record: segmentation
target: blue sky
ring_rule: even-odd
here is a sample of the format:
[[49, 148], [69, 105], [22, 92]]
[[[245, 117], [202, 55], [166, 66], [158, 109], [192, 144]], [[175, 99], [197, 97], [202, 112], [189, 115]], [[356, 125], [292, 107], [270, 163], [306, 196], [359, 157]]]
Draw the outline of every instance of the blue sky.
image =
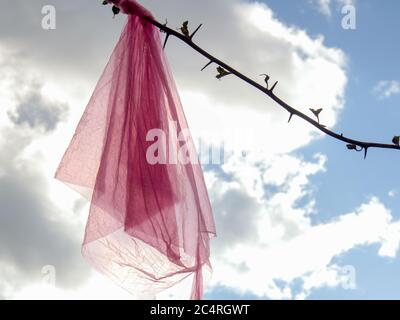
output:
[[[357, 24], [356, 30], [344, 30], [341, 26], [342, 15], [340, 11], [341, 6], [333, 4], [331, 17], [320, 13], [308, 0], [290, 1], [269, 0], [265, 1], [279, 19], [290, 25], [299, 26], [312, 35], [323, 34], [326, 45], [340, 48], [345, 52], [348, 59], [348, 83], [345, 96], [346, 104], [335, 127], [335, 131], [344, 133], [348, 136], [366, 140], [388, 142], [400, 131], [399, 122], [400, 116], [399, 101], [400, 95], [394, 95], [385, 99], [379, 99], [373, 89], [380, 80], [399, 80], [399, 56], [400, 44], [397, 40], [397, 31], [400, 27], [398, 16], [400, 5], [399, 1], [360, 1], [356, 2]], [[345, 151], [345, 146], [329, 137], [325, 137], [295, 152], [306, 159], [318, 152], [325, 154], [329, 159], [326, 165], [327, 171], [312, 177], [311, 181], [317, 188], [317, 198], [316, 207], [319, 213], [313, 217], [313, 223], [324, 223], [344, 212], [350, 212], [363, 199], [375, 194], [391, 209], [394, 217], [400, 218], [400, 203], [398, 197], [391, 197], [387, 194], [393, 190], [398, 190], [399, 175], [396, 169], [399, 155], [396, 151], [378, 150], [370, 150], [367, 160], [363, 160], [360, 154]], [[399, 259], [377, 257], [378, 246], [372, 245], [355, 249], [334, 259], [342, 264], [355, 266], [357, 271], [357, 288], [350, 290], [340, 288], [320, 288], [310, 295], [308, 299], [400, 299]], [[251, 295], [236, 296], [220, 288], [206, 296], [211, 299], [221, 295], [238, 298], [255, 298]]]
[[[349, 152], [343, 143], [316, 133], [309, 125], [295, 118], [287, 125], [288, 115], [266, 97], [231, 76], [216, 81], [214, 67], [198, 72], [208, 62], [174, 39], [169, 39], [166, 51], [194, 140], [216, 147], [224, 143], [228, 156], [224, 163], [204, 164], [205, 177], [217, 225], [218, 238], [212, 240], [211, 257], [213, 272], [205, 297], [211, 299], [400, 299], [400, 207], [397, 165], [398, 151], [370, 149], [366, 161], [361, 153]], [[53, 178], [55, 171], [123, 27], [125, 18], [122, 14], [113, 19], [109, 9], [90, 1], [52, 1], [58, 17], [55, 31], [41, 28], [42, 8], [48, 1], [9, 0], [9, 10], [0, 12], [0, 172], [0, 298], [132, 299], [134, 298], [86, 265], [80, 253], [89, 206], [86, 201]], [[272, 81], [279, 80], [275, 94], [309, 114], [309, 107], [323, 106], [321, 120], [335, 131], [357, 139], [390, 143], [394, 135], [400, 135], [399, 117], [400, 79], [398, 74], [400, 3], [394, 0], [265, 0], [261, 1], [239, 0], [142, 0], [161, 22], [167, 17], [170, 27], [178, 28], [185, 19], [190, 19], [189, 27], [204, 23], [194, 39], [198, 44], [250, 77], [262, 83], [259, 73], [269, 72]], [[356, 30], [346, 30], [341, 27], [341, 7], [351, 2], [356, 8]], [[189, 282], [164, 294], [163, 298], [188, 298]], [[54, 286], [43, 285], [43, 271], [53, 265], [57, 275]], [[344, 286], [351, 280], [351, 288]]]
[[[388, 1], [384, 3], [377, 1], [360, 1], [357, 5], [357, 29], [353, 31], [342, 29], [341, 24], [342, 14], [337, 10], [328, 18], [309, 6], [309, 1], [298, 1], [295, 6], [285, 4], [279, 1], [267, 1], [268, 5], [287, 23], [297, 25], [307, 30], [312, 34], [324, 34], [326, 45], [342, 48], [348, 57], [348, 77], [349, 81], [346, 90], [346, 105], [335, 128], [336, 132], [343, 132], [348, 136], [371, 141], [390, 142], [392, 136], [397, 135], [400, 112], [398, 107], [399, 97], [395, 95], [383, 100], [378, 99], [372, 90], [381, 79], [394, 80], [398, 79], [398, 53], [400, 44], [396, 40], [396, 31], [400, 26], [396, 12], [400, 8], [400, 4], [395, 1]], [[350, 210], [360, 198], [373, 194], [384, 198], [388, 201], [395, 212], [400, 208], [396, 207], [396, 200], [388, 198], [388, 192], [397, 188], [398, 184], [398, 176], [395, 169], [397, 153], [385, 150], [371, 150], [366, 161], [360, 161], [360, 154], [342, 152], [344, 145], [328, 137], [316, 142], [300, 151], [305, 157], [320, 151], [329, 157], [328, 172], [314, 181], [319, 184], [319, 204], [321, 212], [336, 211], [326, 215], [329, 218], [336, 213]], [[342, 200], [331, 202], [327, 201], [334, 193]]]

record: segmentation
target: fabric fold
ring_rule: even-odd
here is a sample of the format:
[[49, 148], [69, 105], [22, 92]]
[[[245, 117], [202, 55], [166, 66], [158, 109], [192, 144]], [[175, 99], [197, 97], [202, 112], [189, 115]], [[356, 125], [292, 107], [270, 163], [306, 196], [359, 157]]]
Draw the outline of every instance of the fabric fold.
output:
[[159, 30], [141, 17], [152, 17], [151, 13], [133, 0], [112, 1], [128, 14], [128, 21], [88, 104], [56, 173], [56, 177], [88, 198], [91, 202], [82, 250], [83, 255], [93, 266], [139, 298], [151, 297], [189, 277], [193, 277], [191, 299], [201, 299], [203, 294], [203, 278], [210, 274], [210, 240], [216, 233], [214, 221], [201, 166], [197, 157], [176, 87], [162, 48]]

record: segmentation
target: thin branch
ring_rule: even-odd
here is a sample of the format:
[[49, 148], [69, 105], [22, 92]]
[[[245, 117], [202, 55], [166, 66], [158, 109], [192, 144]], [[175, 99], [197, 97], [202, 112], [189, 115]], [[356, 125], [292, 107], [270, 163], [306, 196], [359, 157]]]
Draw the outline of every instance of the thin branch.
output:
[[142, 17], [147, 21], [160, 29], [168, 35], [166, 36], [172, 35], [179, 39], [206, 58], [210, 61], [206, 67], [212, 63], [215, 63], [237, 77], [265, 94], [284, 109], [290, 113], [290, 120], [294, 114], [295, 115], [301, 118], [327, 135], [342, 142], [359, 147], [358, 151], [365, 150], [365, 157], [366, 157], [368, 149], [372, 148], [391, 149], [400, 150], [400, 146], [395, 144], [390, 144], [371, 142], [363, 141], [350, 138], [330, 130], [305, 114], [286, 103], [273, 93], [273, 90], [277, 84], [277, 81], [270, 90], [266, 90], [263, 86], [249, 78], [235, 69], [212, 55], [197, 45], [189, 38], [149, 17]]

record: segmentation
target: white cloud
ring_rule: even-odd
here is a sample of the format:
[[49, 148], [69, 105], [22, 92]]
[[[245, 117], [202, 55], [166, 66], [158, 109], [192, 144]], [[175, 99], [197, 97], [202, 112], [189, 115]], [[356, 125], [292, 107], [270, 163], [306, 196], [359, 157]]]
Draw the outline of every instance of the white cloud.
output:
[[311, 290], [318, 289], [324, 287], [328, 287], [332, 288], [340, 286], [344, 289], [352, 290], [356, 288], [357, 275], [356, 270], [353, 266], [340, 266], [333, 264], [320, 270], [314, 271], [302, 277], [303, 284], [302, 285], [302, 290], [294, 295], [294, 299], [306, 299], [308, 295], [313, 291]]
[[318, 5], [319, 7], [319, 11], [323, 14], [327, 16], [330, 16], [331, 14], [331, 9], [330, 4], [331, 6], [331, 0], [317, 0]]
[[397, 196], [397, 190], [393, 189], [392, 191], [391, 189], [388, 193], [388, 196], [391, 198], [393, 198]]
[[336, 5], [340, 8], [345, 5], [351, 5], [355, 6], [356, 0], [338, 0], [334, 1], [330, 0], [311, 0], [311, 3], [316, 5], [319, 11], [319, 12], [328, 17], [332, 16], [332, 6], [333, 2], [336, 2]]
[[[220, 223], [219, 238], [214, 243], [218, 250], [214, 258], [214, 285], [222, 285], [242, 293], [250, 292], [259, 296], [277, 299], [286, 298], [306, 298], [314, 289], [327, 286], [332, 287], [343, 286], [349, 282], [346, 266], [338, 266], [333, 263], [333, 259], [358, 247], [379, 244], [380, 248], [378, 254], [383, 257], [395, 258], [399, 247], [400, 235], [400, 221], [395, 221], [390, 211], [377, 199], [373, 198], [350, 213], [344, 214], [324, 224], [313, 224], [311, 218], [315, 211], [313, 207], [315, 193], [310, 188], [309, 177], [323, 171], [325, 158], [319, 156], [316, 163], [308, 163], [287, 155], [268, 162], [268, 168], [251, 161], [234, 159], [224, 167], [225, 172], [233, 177], [228, 184], [215, 179], [210, 191], [216, 204], [220, 198], [225, 201], [214, 209], [230, 208], [234, 200], [225, 196], [233, 190], [238, 194], [247, 197], [247, 203], [252, 203], [252, 214], [242, 211], [239, 207], [226, 213], [228, 222], [230, 215], [238, 215], [242, 219], [231, 219], [229, 223]], [[236, 241], [226, 240], [229, 230], [240, 230], [244, 232], [248, 226], [255, 229], [254, 233], [247, 236], [243, 233], [236, 231], [239, 236]], [[291, 163], [289, 171], [282, 175], [281, 161]], [[297, 281], [302, 283], [300, 292], [294, 292], [292, 285]], [[272, 194], [268, 194], [268, 189], [271, 185], [280, 187]], [[308, 204], [301, 207], [296, 205], [304, 196]], [[222, 213], [216, 211], [217, 217]], [[260, 190], [264, 190], [262, 197]]]
[[19, 291], [11, 293], [7, 296], [8, 299], [25, 300], [29, 300], [33, 297], [38, 300], [93, 300], [91, 299], [100, 300], [128, 300], [133, 298], [129, 293], [118, 287], [104, 277], [97, 274], [91, 275], [87, 283], [83, 286], [79, 288], [65, 290], [58, 287], [56, 283], [56, 286], [43, 283], [37, 283], [28, 285]]
[[388, 81], [386, 80], [382, 80], [377, 83], [373, 90], [374, 93], [378, 98], [383, 99], [389, 98], [400, 93], [400, 82], [395, 80]]

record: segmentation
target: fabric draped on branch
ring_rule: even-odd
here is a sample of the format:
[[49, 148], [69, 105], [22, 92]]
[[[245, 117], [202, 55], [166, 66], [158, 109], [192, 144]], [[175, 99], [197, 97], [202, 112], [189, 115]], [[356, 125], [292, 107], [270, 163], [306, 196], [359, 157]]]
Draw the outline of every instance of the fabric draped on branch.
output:
[[88, 104], [56, 173], [56, 178], [75, 189], [91, 201], [89, 214], [82, 249], [83, 255], [93, 267], [139, 298], [155, 297], [158, 293], [175, 285], [189, 277], [193, 278], [191, 299], [202, 299], [204, 281], [210, 274], [210, 239], [216, 234], [214, 221], [201, 166], [198, 161], [168, 163], [150, 163], [147, 156], [148, 150], [155, 141], [147, 141], [147, 134], [154, 129], [161, 130], [168, 136], [184, 131], [189, 150], [194, 146], [176, 87], [162, 48], [159, 30], [141, 17], [153, 17], [148, 11], [133, 0], [113, 1], [124, 12], [128, 14], [128, 21]]

